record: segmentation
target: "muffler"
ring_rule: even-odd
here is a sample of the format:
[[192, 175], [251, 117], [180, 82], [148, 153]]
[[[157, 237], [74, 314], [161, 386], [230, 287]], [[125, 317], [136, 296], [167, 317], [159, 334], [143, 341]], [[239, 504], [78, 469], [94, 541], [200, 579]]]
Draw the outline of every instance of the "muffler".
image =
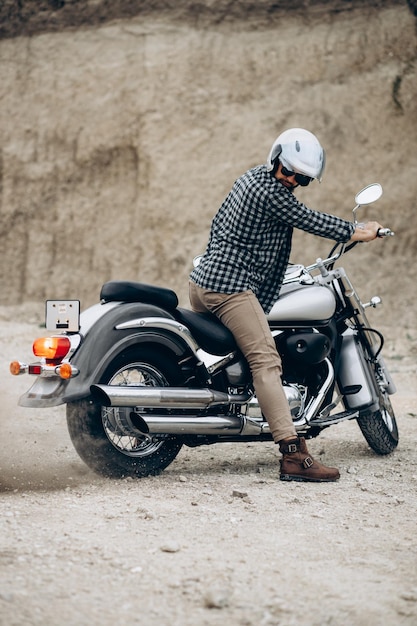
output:
[[258, 436], [264, 433], [269, 433], [269, 425], [265, 422], [259, 423], [251, 419], [244, 416], [180, 416], [176, 415], [160, 416], [152, 414], [141, 415], [135, 412], [130, 412], [130, 421], [133, 427], [144, 434], [163, 434], [186, 435], [205, 435], [228, 436], [234, 435], [247, 436]]
[[[96, 402], [107, 407], [114, 407], [110, 419], [115, 429], [125, 435], [151, 434], [198, 435], [209, 435], [226, 436], [230, 435], [255, 436], [270, 432], [268, 424], [263, 421], [257, 421], [243, 415], [179, 415], [174, 413], [175, 410], [192, 409], [206, 409], [216, 405], [245, 404], [252, 398], [252, 394], [229, 394], [205, 388], [199, 389], [160, 387], [145, 387], [102, 385], [92, 385], [90, 389], [91, 395]], [[145, 412], [140, 409], [154, 409], [161, 408], [170, 409], [174, 412], [166, 416]]]
[[206, 409], [215, 405], [246, 404], [253, 394], [230, 394], [213, 390], [207, 388], [197, 389], [165, 387], [151, 387], [147, 386], [139, 387], [132, 386], [92, 385], [89, 389], [94, 400], [104, 406], [158, 408], [183, 409]]

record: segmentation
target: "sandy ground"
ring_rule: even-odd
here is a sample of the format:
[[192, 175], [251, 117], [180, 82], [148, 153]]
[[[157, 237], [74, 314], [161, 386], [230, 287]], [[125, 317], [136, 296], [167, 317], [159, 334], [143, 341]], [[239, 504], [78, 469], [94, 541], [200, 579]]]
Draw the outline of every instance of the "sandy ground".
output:
[[131, 479], [111, 481], [94, 475], [79, 459], [67, 436], [64, 407], [42, 411], [17, 407], [17, 398], [29, 385], [29, 377], [12, 378], [8, 373], [8, 362], [14, 358], [29, 359], [32, 340], [41, 333], [35, 315], [5, 308], [0, 311], [1, 425], [0, 482], [0, 625], [92, 625], [134, 624], [160, 626], [240, 625], [244, 626], [417, 625], [417, 538], [416, 534], [417, 438], [417, 330], [384, 328], [388, 340], [385, 354], [399, 389], [393, 399], [400, 430], [400, 446], [390, 457], [378, 457], [369, 450], [355, 422], [335, 426], [309, 444], [312, 453], [326, 463], [338, 465], [342, 476], [338, 484], [311, 484], [281, 483], [278, 479], [278, 454], [273, 444], [226, 444], [197, 449], [184, 448], [174, 463], [160, 476], [135, 481]]

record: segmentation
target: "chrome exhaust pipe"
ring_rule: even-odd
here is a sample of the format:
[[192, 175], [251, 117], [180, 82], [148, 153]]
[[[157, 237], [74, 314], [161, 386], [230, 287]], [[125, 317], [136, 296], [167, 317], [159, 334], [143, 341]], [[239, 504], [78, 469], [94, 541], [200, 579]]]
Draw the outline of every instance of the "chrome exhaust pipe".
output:
[[[224, 435], [257, 436], [270, 432], [267, 422], [254, 420], [244, 415], [204, 415], [200, 416], [180, 415], [160, 415], [140, 412], [144, 408], [165, 408], [173, 410], [190, 409], [206, 409], [215, 405], [246, 404], [253, 394], [230, 394], [208, 389], [196, 389], [164, 387], [142, 387], [102, 385], [92, 385], [90, 391], [93, 399], [105, 407], [114, 407], [114, 419], [118, 429], [126, 435], [134, 435], [134, 433], [149, 434], [200, 435]], [[125, 407], [131, 408], [136, 410], [128, 411]]]
[[205, 435], [210, 435], [225, 436], [229, 435], [252, 436], [258, 436], [265, 433], [269, 433], [269, 425], [265, 422], [259, 423], [251, 419], [244, 416], [183, 416], [173, 415], [163, 416], [150, 414], [142, 415], [135, 412], [130, 412], [130, 421], [132, 426], [143, 434]]
[[198, 389], [163, 387], [144, 387], [103, 385], [91, 385], [90, 390], [93, 399], [103, 406], [127, 407], [162, 408], [179, 409], [206, 409], [215, 405], [246, 404], [253, 394], [230, 394], [217, 391], [206, 388]]

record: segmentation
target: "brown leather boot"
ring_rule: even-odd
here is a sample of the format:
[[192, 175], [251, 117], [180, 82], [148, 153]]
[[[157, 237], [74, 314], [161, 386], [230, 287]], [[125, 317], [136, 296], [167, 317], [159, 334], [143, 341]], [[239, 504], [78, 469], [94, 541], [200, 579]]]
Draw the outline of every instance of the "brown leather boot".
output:
[[280, 479], [284, 481], [297, 481], [326, 482], [335, 481], [341, 477], [338, 469], [325, 466], [318, 461], [313, 459], [309, 454], [304, 437], [298, 437], [289, 441], [283, 441], [279, 443], [280, 450], [283, 456], [280, 462], [281, 466]]

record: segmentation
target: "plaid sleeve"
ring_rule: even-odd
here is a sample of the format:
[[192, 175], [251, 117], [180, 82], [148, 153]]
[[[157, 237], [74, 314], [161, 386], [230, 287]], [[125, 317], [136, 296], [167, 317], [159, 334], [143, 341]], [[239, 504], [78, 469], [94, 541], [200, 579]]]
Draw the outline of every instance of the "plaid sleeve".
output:
[[282, 192], [274, 195], [271, 201], [271, 206], [276, 215], [281, 221], [294, 228], [297, 228], [313, 234], [340, 242], [347, 242], [351, 237], [355, 229], [354, 224], [336, 216], [310, 209], [300, 202], [289, 191], [288, 194]]

